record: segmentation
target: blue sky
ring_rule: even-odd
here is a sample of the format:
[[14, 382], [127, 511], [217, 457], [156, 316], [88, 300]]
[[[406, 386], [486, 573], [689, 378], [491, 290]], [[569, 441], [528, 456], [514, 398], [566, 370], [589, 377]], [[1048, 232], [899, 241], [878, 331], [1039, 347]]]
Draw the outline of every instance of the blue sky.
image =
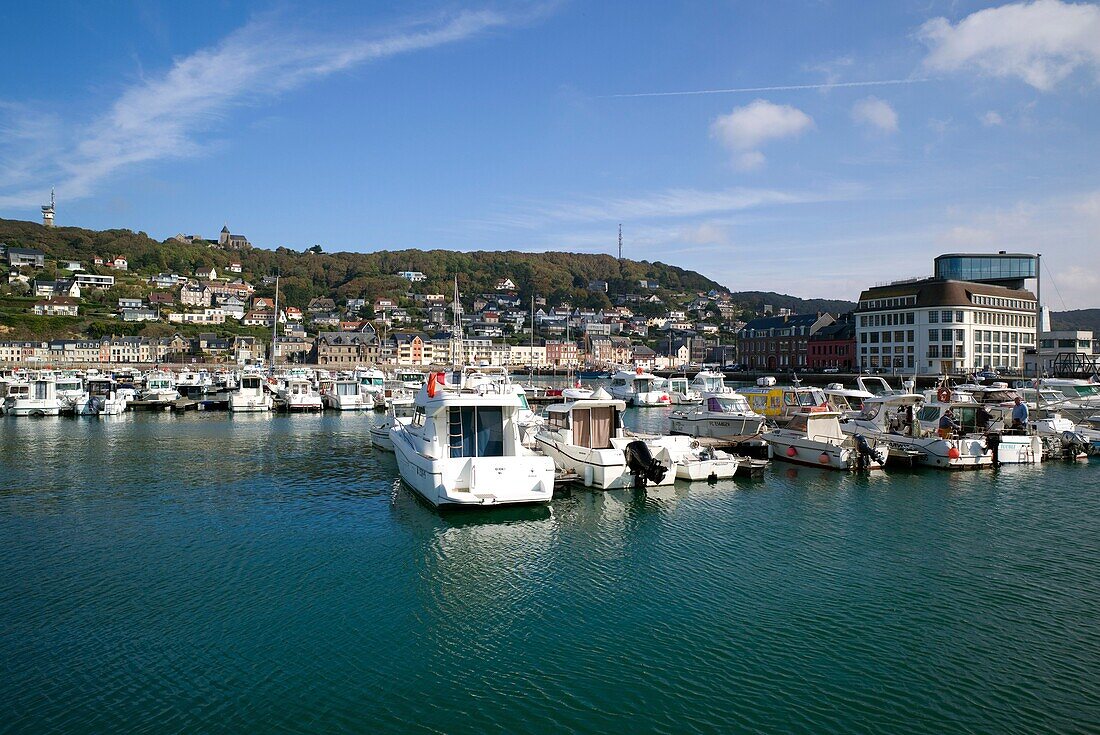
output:
[[1043, 252], [1045, 302], [1054, 309], [1100, 307], [1100, 5], [1044, 0], [1027, 3], [938, 2], [618, 2], [442, 3], [418, 1], [399, 3], [54, 2], [46, 14], [29, 2], [5, 10], [7, 71], [0, 81], [0, 217], [37, 219], [37, 208], [57, 186], [59, 224], [94, 228], [127, 227], [164, 238], [181, 231], [213, 236], [225, 222], [260, 246], [364, 251], [407, 247], [615, 252], [617, 224], [623, 223], [626, 255], [694, 268], [736, 290], [774, 290], [809, 297], [855, 298], [867, 284], [929, 273], [934, 255], [957, 250]]

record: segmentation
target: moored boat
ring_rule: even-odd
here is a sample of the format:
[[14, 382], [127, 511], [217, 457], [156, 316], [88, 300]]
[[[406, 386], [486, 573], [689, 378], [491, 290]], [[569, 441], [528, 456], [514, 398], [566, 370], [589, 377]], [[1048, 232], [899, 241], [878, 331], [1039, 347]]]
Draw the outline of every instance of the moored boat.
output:
[[886, 457], [884, 452], [876, 449], [874, 441], [861, 435], [847, 436], [841, 430], [838, 412], [823, 411], [814, 413], [793, 415], [785, 426], [765, 433], [763, 439], [769, 444], [769, 454], [775, 459], [818, 467], [845, 471], [860, 470], [881, 470]]

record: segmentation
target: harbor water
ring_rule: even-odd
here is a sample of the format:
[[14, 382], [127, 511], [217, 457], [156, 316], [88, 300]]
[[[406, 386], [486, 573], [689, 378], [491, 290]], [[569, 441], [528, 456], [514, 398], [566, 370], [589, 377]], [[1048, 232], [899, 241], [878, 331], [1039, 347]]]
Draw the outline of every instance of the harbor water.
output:
[[[977, 473], [894, 471], [870, 477], [774, 463], [760, 479], [606, 492], [560, 487], [550, 507], [438, 513], [399, 484], [394, 456], [370, 449], [368, 431], [381, 415], [235, 415], [197, 412], [184, 415], [133, 413], [112, 419], [0, 419], [0, 733], [534, 732], [1039, 733], [1096, 732], [1100, 724], [1100, 465], [1053, 463]], [[626, 420], [636, 428], [664, 429], [667, 409], [630, 410]]]

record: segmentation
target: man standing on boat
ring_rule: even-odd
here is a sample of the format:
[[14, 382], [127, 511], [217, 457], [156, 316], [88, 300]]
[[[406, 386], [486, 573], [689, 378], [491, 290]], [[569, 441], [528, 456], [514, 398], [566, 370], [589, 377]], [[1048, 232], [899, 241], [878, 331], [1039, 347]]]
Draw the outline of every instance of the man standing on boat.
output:
[[941, 438], [950, 438], [953, 433], [961, 430], [961, 425], [954, 418], [953, 410], [949, 407], [943, 414], [939, 421], [938, 427]]
[[1012, 411], [1012, 429], [1026, 430], [1029, 417], [1029, 410], [1027, 405], [1020, 396], [1017, 396], [1014, 402], [1015, 404]]
[[992, 415], [983, 404], [978, 406], [975, 416], [975, 422], [977, 430], [984, 433], [988, 430], [989, 426], [993, 419]]

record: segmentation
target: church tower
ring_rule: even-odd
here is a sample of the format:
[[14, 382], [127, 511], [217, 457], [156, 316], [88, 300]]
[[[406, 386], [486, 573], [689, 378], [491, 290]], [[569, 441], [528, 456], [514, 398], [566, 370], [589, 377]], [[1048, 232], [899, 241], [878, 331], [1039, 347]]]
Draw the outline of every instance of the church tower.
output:
[[226, 223], [221, 230], [219, 236], [219, 246], [223, 247], [223, 248], [227, 246], [230, 238], [230, 231], [228, 228]]

